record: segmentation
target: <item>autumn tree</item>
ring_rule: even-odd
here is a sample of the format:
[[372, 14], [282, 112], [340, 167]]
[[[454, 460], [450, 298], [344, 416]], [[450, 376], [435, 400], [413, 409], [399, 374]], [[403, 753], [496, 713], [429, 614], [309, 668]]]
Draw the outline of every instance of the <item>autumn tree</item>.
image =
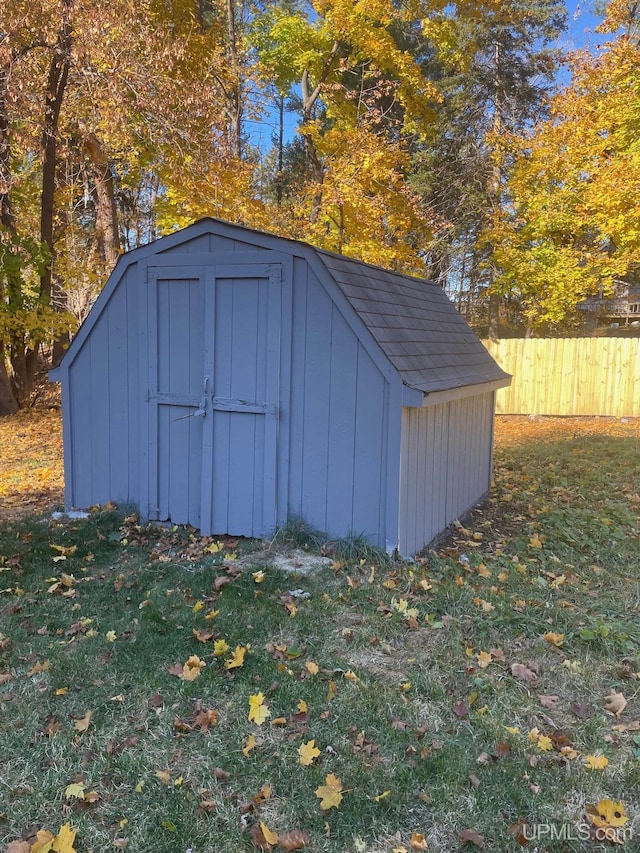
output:
[[611, 2], [602, 29], [619, 33], [599, 54], [581, 51], [571, 59], [572, 79], [570, 85], [551, 100], [549, 119], [536, 125], [532, 132], [509, 140], [516, 158], [508, 183], [509, 205], [499, 212], [487, 237], [493, 247], [493, 263], [498, 273], [496, 285], [503, 293], [517, 294], [528, 322], [533, 326], [564, 324], [574, 316], [577, 304], [587, 296], [609, 291], [615, 279], [637, 276], [640, 265], [640, 221], [637, 190], [640, 179], [640, 155], [637, 142], [640, 132], [640, 50], [638, 42], [639, 23], [637, 3]]
[[165, 176], [175, 175], [177, 163], [196, 171], [229, 150], [229, 121], [219, 121], [231, 97], [223, 82], [230, 76], [229, 20], [220, 17], [202, 0], [175, 0], [170, 9], [155, 0], [115, 0], [108, 4], [81, 4], [68, 0], [42, 4], [10, 0], [3, 22], [0, 49], [0, 197], [2, 208], [2, 250], [0, 262], [0, 414], [28, 401], [41, 344], [57, 337], [72, 322], [68, 312], [53, 310], [71, 305], [80, 320], [134, 230], [124, 233], [121, 211], [122, 201], [160, 190]]
[[487, 224], [502, 204], [503, 182], [509, 154], [499, 145], [504, 134], [521, 131], [541, 117], [545, 97], [553, 85], [560, 57], [555, 44], [565, 25], [566, 9], [560, 0], [498, 2], [483, 11], [461, 4], [448, 6], [429, 23], [430, 42], [415, 45], [428, 72], [437, 81], [442, 95], [432, 135], [414, 150], [411, 184], [436, 215], [434, 235], [427, 245], [428, 274], [443, 285], [469, 315], [477, 317], [478, 304], [485, 300], [493, 269], [485, 263], [491, 248], [479, 239]]

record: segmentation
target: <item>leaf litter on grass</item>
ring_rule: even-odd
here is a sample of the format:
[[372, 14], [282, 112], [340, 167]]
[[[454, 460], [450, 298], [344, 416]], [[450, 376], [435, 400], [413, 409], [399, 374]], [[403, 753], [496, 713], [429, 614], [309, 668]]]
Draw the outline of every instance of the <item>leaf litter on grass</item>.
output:
[[[635, 827], [640, 780], [638, 749], [638, 602], [626, 593], [638, 583], [637, 517], [639, 505], [638, 433], [618, 435], [610, 422], [598, 433], [593, 425], [499, 421], [496, 481], [489, 501], [453, 528], [451, 536], [412, 564], [375, 565], [373, 561], [326, 565], [307, 577], [285, 576], [267, 562], [242, 566], [245, 543], [180, 529], [157, 531], [111, 513], [46, 526], [11, 525], [0, 541], [6, 587], [0, 599], [0, 673], [7, 676], [0, 695], [2, 734], [14, 758], [1, 768], [6, 817], [0, 825], [0, 850], [11, 842], [29, 843], [31, 826], [47, 832], [66, 823], [75, 830], [74, 849], [189, 849], [313, 849], [318, 851], [420, 849], [509, 851], [517, 834], [526, 841], [534, 826], [586, 822], [593, 829], [627, 829], [614, 823], [623, 815]], [[62, 556], [74, 597], [48, 593], [52, 551]], [[92, 802], [61, 796], [68, 790], [93, 792]], [[589, 823], [592, 805], [604, 827]], [[531, 440], [539, 428], [544, 441]]]

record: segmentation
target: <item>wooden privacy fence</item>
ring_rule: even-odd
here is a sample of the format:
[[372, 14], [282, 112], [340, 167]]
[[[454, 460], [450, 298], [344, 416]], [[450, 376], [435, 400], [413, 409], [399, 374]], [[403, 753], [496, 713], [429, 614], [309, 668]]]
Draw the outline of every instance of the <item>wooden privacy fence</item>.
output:
[[640, 417], [640, 338], [611, 338], [526, 339], [508, 339], [484, 342], [488, 350], [502, 368], [514, 377], [511, 386], [497, 391], [497, 414], [538, 414], [542, 415]]

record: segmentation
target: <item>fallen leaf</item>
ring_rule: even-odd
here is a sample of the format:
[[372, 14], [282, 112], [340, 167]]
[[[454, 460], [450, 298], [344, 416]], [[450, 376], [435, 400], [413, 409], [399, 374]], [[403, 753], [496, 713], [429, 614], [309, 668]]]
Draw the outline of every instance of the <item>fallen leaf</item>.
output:
[[626, 723], [616, 724], [612, 726], [612, 730], [619, 732], [636, 731], [640, 731], [640, 720], [636, 720]]
[[565, 636], [563, 633], [547, 632], [543, 635], [543, 639], [550, 644], [558, 647], [562, 646]]
[[601, 827], [611, 826], [612, 827], [620, 827], [625, 825], [628, 821], [623, 803], [606, 799], [600, 801], [595, 805], [585, 805], [585, 811], [589, 822], [596, 826]]
[[249, 695], [249, 706], [248, 719], [260, 727], [271, 715], [269, 708], [264, 703], [264, 696], [262, 692], [257, 693], [259, 694]]
[[278, 844], [278, 834], [269, 829], [264, 822], [260, 821], [259, 825], [262, 833], [264, 837], [268, 844], [273, 845]]
[[73, 798], [83, 800], [85, 799], [85, 788], [84, 784], [80, 782], [81, 783], [73, 783], [68, 786], [65, 790], [65, 798], [69, 799]]
[[517, 663], [513, 663], [510, 667], [511, 673], [515, 678], [531, 683], [536, 680], [537, 676], [535, 672], [523, 664]]
[[539, 695], [538, 698], [541, 706], [547, 709], [552, 710], [556, 709], [556, 704], [559, 700], [560, 697], [556, 695]]
[[278, 839], [278, 845], [287, 851], [293, 851], [302, 849], [309, 845], [310, 841], [310, 836], [306, 833], [299, 830], [294, 830], [287, 833], [279, 834]]
[[253, 734], [248, 736], [242, 751], [246, 758], [254, 748], [255, 749], [258, 744], [257, 740]]
[[299, 759], [299, 763], [303, 766], [310, 766], [321, 753], [319, 749], [315, 745], [315, 740], [311, 739], [307, 743], [303, 743], [298, 749]]
[[476, 656], [478, 662], [478, 666], [483, 669], [486, 669], [492, 661], [492, 657], [491, 653], [480, 651]]
[[38, 830], [35, 843], [31, 846], [31, 853], [49, 853], [52, 849], [52, 845], [54, 838], [54, 834], [47, 830]]
[[85, 714], [83, 718], [78, 719], [74, 719], [74, 729], [79, 732], [84, 732], [88, 729], [92, 715], [92, 711], [88, 710]]
[[332, 808], [338, 808], [343, 798], [343, 789], [341, 780], [333, 774], [330, 774], [326, 777], [324, 786], [319, 786], [315, 792], [316, 796], [321, 799], [320, 808], [323, 810], [328, 810]]
[[428, 845], [426, 840], [423, 835], [417, 832], [413, 832], [410, 838], [409, 842], [410, 846], [413, 850], [426, 851], [428, 850]]
[[195, 628], [191, 630], [193, 634], [199, 642], [206, 643], [210, 640], [215, 636], [215, 631], [205, 631], [201, 629], [195, 629]]
[[191, 655], [182, 668], [181, 676], [179, 677], [186, 681], [194, 681], [201, 673], [202, 668], [206, 666], [206, 663], [200, 659], [197, 655]]
[[227, 642], [223, 639], [219, 639], [214, 642], [213, 654], [217, 657], [221, 657], [225, 655], [229, 652], [230, 648]]
[[224, 664], [225, 669], [230, 670], [236, 668], [242, 667], [244, 663], [244, 659], [247, 649], [246, 647], [237, 645], [232, 657], [225, 661]]
[[9, 843], [8, 847], [6, 848], [5, 853], [30, 853], [31, 848], [30, 844], [26, 841], [20, 840], [16, 840]]
[[570, 711], [577, 717], [584, 720], [591, 718], [594, 713], [594, 709], [592, 705], [588, 703], [571, 702], [569, 707]]
[[319, 669], [318, 665], [314, 662], [309, 660], [305, 662], [305, 666], [307, 670], [311, 675], [315, 675], [318, 673]]
[[590, 755], [586, 757], [584, 765], [587, 769], [600, 771], [605, 769], [609, 763], [607, 758], [601, 755], [597, 756]]
[[50, 660], [46, 660], [42, 663], [37, 661], [32, 668], [27, 674], [28, 677], [38, 674], [42, 672], [46, 672], [50, 670], [51, 666]]
[[471, 843], [480, 848], [484, 848], [484, 837], [472, 829], [464, 829], [460, 834], [460, 840], [462, 844], [467, 843]]
[[613, 688], [610, 693], [605, 698], [605, 709], [614, 714], [618, 719], [627, 706], [628, 702], [622, 692], [618, 692]]

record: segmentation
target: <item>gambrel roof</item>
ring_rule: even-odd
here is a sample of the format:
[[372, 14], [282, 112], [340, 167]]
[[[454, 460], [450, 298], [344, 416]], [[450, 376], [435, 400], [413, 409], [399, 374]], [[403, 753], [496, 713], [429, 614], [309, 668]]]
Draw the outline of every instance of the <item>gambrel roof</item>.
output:
[[503, 380], [510, 378], [497, 364], [439, 286], [426, 280], [414, 278], [321, 250], [313, 249], [407, 386], [426, 393]]

